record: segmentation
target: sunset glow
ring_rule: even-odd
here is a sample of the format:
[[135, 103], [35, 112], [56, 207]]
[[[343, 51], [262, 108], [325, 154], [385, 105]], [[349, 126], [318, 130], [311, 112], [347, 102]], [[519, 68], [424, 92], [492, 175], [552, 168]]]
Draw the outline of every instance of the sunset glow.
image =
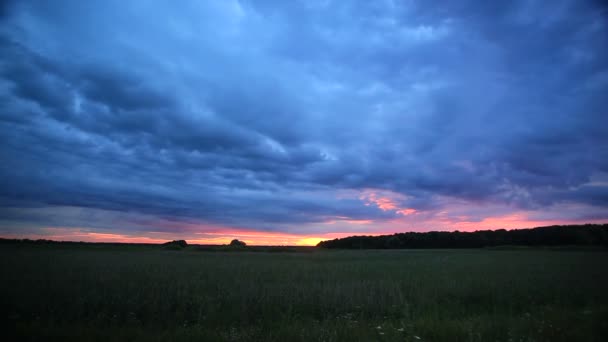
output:
[[249, 245], [268, 246], [272, 245], [293, 246], [314, 246], [320, 241], [353, 235], [353, 233], [325, 234], [317, 236], [308, 236], [292, 234], [278, 233], [273, 233], [254, 231], [231, 231], [209, 232], [192, 236], [181, 236], [169, 234], [161, 234], [156, 237], [90, 232], [82, 229], [64, 228], [42, 228], [43, 234], [15, 235], [5, 235], [4, 238], [24, 238], [36, 240], [40, 239], [57, 241], [92, 242], [123, 243], [133, 243], [156, 244], [164, 243], [173, 239], [185, 239], [190, 244], [213, 245], [229, 244], [231, 240], [238, 239], [245, 242]]

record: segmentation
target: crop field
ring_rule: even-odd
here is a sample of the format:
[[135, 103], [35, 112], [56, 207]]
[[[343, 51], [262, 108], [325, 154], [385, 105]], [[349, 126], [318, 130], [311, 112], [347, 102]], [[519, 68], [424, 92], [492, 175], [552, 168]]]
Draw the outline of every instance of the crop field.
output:
[[273, 253], [263, 250], [231, 252], [198, 249], [194, 245], [182, 250], [165, 250], [158, 246], [51, 245], [22, 244], [0, 244], [0, 303], [5, 335], [12, 340], [32, 340], [227, 341], [608, 341], [608, 252], [603, 250], [495, 249], [457, 250], [379, 250], [353, 251], [306, 249], [283, 250]]

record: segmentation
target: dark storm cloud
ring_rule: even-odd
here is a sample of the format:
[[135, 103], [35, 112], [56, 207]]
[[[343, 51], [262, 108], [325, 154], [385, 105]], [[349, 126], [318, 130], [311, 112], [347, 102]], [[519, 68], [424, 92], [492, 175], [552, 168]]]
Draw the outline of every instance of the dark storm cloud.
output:
[[[9, 2], [0, 6], [0, 159], [0, 204], [5, 208], [63, 206], [131, 212], [167, 218], [279, 230], [290, 224], [324, 222], [338, 218], [384, 220], [397, 218], [398, 214], [365, 204], [355, 193], [380, 188], [405, 196], [402, 205], [421, 210], [440, 210], [443, 197], [538, 210], [563, 202], [606, 209], [606, 185], [591, 181], [608, 173], [608, 131], [605, 94], [608, 89], [608, 31], [605, 6], [585, 1], [487, 3], [478, 1], [460, 1], [435, 7], [422, 2], [333, 2], [259, 1], [185, 2], [179, 7], [168, 3], [67, 1], [61, 4]], [[339, 196], [339, 191], [354, 191], [355, 196]]]

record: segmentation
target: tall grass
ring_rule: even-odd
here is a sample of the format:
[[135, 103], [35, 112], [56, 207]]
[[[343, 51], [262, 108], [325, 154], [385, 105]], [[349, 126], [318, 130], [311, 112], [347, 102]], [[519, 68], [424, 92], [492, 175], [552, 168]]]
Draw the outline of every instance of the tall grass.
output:
[[115, 247], [4, 245], [0, 247], [1, 311], [10, 332], [19, 339], [109, 340], [314, 341], [604, 341], [608, 335], [608, 253], [600, 251], [513, 250], [319, 251], [304, 253], [201, 252], [191, 248], [181, 251], [164, 250], [154, 247], [121, 248]]

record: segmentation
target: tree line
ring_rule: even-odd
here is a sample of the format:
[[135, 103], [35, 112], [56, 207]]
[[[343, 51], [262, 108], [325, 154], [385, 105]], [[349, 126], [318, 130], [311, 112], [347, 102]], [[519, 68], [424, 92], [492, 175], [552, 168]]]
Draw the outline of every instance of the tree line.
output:
[[608, 224], [585, 224], [583, 225], [560, 225], [523, 229], [507, 230], [503, 229], [493, 230], [480, 230], [472, 232], [465, 232], [455, 231], [451, 232], [443, 231], [397, 233], [392, 235], [370, 236], [355, 236], [319, 242], [317, 246], [323, 248], [350, 249], [390, 249], [423, 248], [478, 248], [511, 245], [524, 246], [608, 246]]

